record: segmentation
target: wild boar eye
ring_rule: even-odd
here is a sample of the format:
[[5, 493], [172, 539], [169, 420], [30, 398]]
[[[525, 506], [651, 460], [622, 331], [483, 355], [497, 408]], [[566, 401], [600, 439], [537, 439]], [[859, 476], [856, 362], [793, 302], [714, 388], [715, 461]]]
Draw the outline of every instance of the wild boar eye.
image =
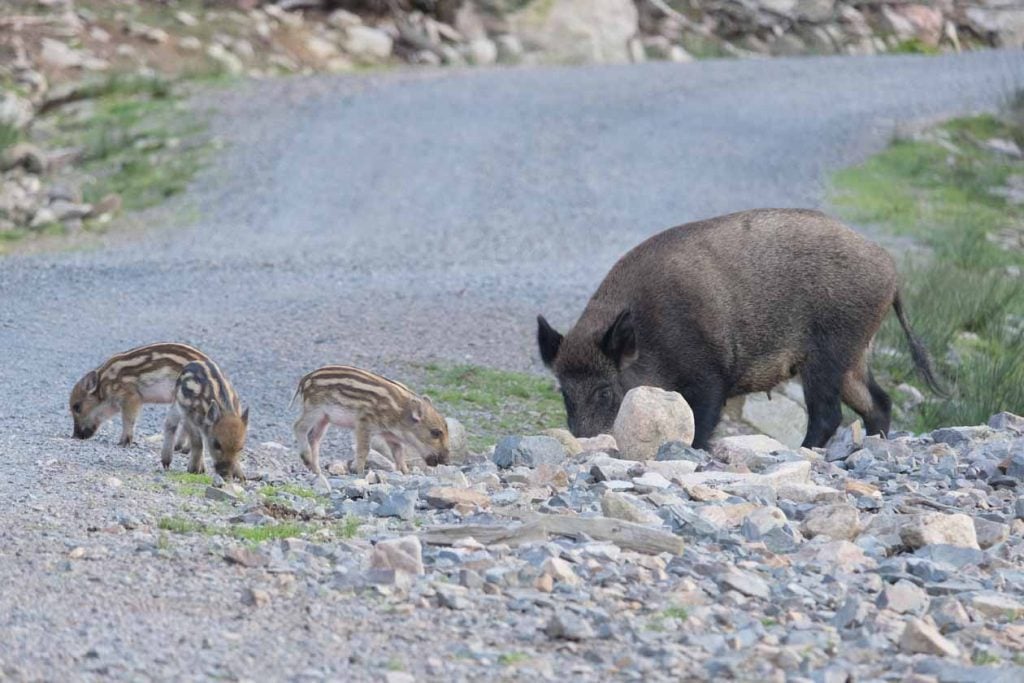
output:
[[438, 429], [431, 429], [430, 432], [431, 437], [437, 439], [435, 438], [440, 438], [442, 435], [442, 431]]
[[72, 407], [73, 412], [76, 413], [80, 413], [81, 411], [81, 403], [75, 403]]
[[605, 386], [596, 390], [593, 395], [593, 400], [601, 404], [608, 404], [612, 402], [613, 396], [613, 391], [611, 386]]

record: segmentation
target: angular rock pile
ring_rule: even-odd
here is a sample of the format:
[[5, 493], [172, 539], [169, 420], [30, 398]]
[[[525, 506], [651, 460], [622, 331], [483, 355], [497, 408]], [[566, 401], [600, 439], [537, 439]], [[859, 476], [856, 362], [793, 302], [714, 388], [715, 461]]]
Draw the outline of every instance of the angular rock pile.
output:
[[[922, 681], [986, 680], [995, 671], [1007, 681], [1024, 675], [1024, 534], [1024, 418], [1003, 412], [982, 426], [945, 428], [921, 436], [897, 435], [887, 440], [847, 427], [822, 450], [793, 449], [762, 435], [720, 438], [711, 454], [688, 447], [685, 436], [635, 460], [612, 436], [577, 440], [563, 430], [502, 440], [490, 454], [469, 454], [464, 462], [410, 475], [373, 470], [364, 477], [332, 476], [330, 494], [317, 500], [278, 494], [299, 515], [361, 521], [362, 531], [346, 541], [285, 541], [261, 546], [256, 571], [292, 572], [328, 591], [373, 592], [400, 610], [453, 610], [473, 615], [474, 628], [514, 633], [518, 649], [536, 649], [539, 667], [551, 643], [572, 643], [599, 672], [623, 666], [634, 675], [684, 676], [690, 679], [862, 680], [914, 673]], [[624, 434], [668, 432], [677, 417], [659, 390], [643, 390], [645, 410], [634, 410]], [[262, 485], [250, 485], [232, 514], [235, 522], [273, 523], [256, 495]], [[255, 608], [276, 598], [272, 592], [241, 597]]]

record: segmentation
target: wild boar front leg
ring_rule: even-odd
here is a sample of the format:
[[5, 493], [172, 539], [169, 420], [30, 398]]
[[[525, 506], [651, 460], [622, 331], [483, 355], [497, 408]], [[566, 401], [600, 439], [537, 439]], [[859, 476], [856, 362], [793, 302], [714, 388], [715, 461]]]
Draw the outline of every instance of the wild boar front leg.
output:
[[401, 443], [393, 443], [395, 444], [390, 444], [395, 464], [398, 470], [403, 474], [409, 474], [409, 468], [406, 462], [403, 447]]
[[[128, 446], [132, 445], [134, 438], [134, 430], [136, 421], [142, 406], [142, 400], [140, 396], [133, 394], [124, 400], [122, 404], [122, 431], [119, 443], [120, 446]], [[173, 442], [173, 433], [171, 439]]]
[[355, 430], [355, 458], [353, 462], [353, 472], [357, 474], [363, 474], [365, 470], [370, 448], [370, 426], [363, 420], [359, 420], [356, 425]]
[[175, 434], [182, 422], [182, 417], [176, 406], [172, 406], [168, 411], [165, 421], [161, 457], [161, 462], [164, 469], [168, 469], [170, 467], [173, 457]]
[[204, 457], [205, 443], [204, 438], [200, 430], [194, 425], [187, 423], [186, 427], [188, 432], [190, 443], [190, 463], [188, 468], [188, 472], [198, 474], [205, 473], [205, 464]]

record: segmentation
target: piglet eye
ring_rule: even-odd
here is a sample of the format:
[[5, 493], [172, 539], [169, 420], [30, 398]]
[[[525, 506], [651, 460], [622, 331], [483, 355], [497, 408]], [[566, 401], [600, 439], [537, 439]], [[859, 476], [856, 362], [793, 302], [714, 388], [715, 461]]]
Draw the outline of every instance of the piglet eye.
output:
[[72, 407], [73, 412], [78, 413], [82, 412], [81, 411], [81, 403], [75, 403]]
[[429, 432], [433, 438], [440, 438], [442, 435], [442, 431], [438, 429], [433, 429]]
[[212, 444], [214, 449], [219, 450], [221, 450], [221, 445], [219, 441], [215, 439]]

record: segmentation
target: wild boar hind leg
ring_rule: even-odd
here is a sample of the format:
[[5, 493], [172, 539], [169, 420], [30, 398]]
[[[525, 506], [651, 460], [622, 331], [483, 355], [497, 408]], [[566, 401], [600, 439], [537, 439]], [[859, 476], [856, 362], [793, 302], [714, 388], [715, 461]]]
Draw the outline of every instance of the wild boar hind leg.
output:
[[175, 435], [177, 431], [182, 425], [182, 416], [176, 405], [173, 405], [168, 411], [165, 421], [161, 457], [161, 462], [164, 469], [168, 469], [172, 463], [174, 447]]
[[298, 445], [300, 457], [305, 465], [315, 474], [321, 474], [318, 457], [319, 453], [319, 441], [314, 448], [312, 433], [323, 417], [316, 409], [304, 411], [295, 422], [293, 426], [293, 434]]

